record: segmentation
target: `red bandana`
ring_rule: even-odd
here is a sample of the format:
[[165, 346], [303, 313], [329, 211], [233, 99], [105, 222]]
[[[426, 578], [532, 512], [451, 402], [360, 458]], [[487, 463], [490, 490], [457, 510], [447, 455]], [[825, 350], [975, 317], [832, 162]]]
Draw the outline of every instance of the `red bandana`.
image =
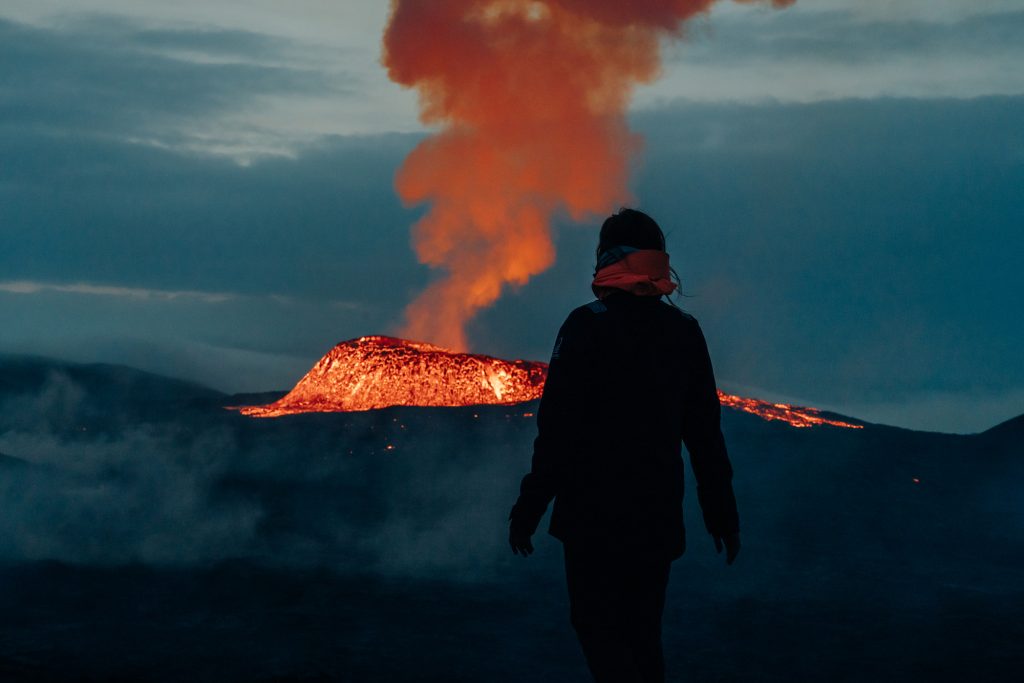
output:
[[631, 250], [620, 259], [598, 270], [592, 283], [592, 287], [599, 297], [602, 296], [599, 290], [608, 288], [624, 290], [639, 296], [659, 296], [671, 294], [677, 286], [670, 278], [669, 256], [666, 252], [658, 250]]

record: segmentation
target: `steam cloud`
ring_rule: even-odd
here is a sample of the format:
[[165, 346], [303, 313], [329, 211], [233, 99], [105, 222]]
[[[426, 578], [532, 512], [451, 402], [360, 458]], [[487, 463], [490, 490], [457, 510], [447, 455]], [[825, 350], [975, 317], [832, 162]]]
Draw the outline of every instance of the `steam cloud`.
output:
[[[0, 391], [0, 550], [0, 564], [49, 560], [103, 566], [139, 563], [155, 566], [193, 567], [238, 558], [286, 568], [325, 567], [343, 573], [479, 579], [489, 577], [511, 562], [502, 532], [532, 438], [532, 421], [504, 419], [505, 407], [494, 408], [495, 419], [473, 419], [467, 411], [454, 412], [451, 423], [437, 423], [431, 413], [380, 411], [344, 416], [313, 416], [304, 422], [254, 421], [223, 410], [217, 397], [197, 412], [174, 402], [154, 404], [152, 413], [138, 414], [145, 401], [134, 394], [117, 399], [105, 392], [118, 378], [104, 378], [102, 386], [86, 385], [55, 369], [38, 387]], [[459, 448], [453, 448], [447, 433], [459, 433]]]
[[[630, 158], [640, 149], [640, 138], [629, 131], [625, 116], [634, 85], [652, 81], [659, 73], [659, 39], [678, 35], [683, 22], [710, 9], [716, 0], [643, 0], [627, 3], [616, 0], [396, 0], [384, 40], [384, 62], [393, 81], [419, 90], [422, 122], [442, 128], [410, 153], [395, 179], [398, 193], [407, 204], [431, 203], [430, 211], [414, 227], [414, 247], [421, 262], [447, 272], [407, 307], [404, 336], [466, 351], [465, 324], [481, 309], [495, 302], [506, 285], [521, 285], [550, 266], [556, 258], [548, 224], [554, 211], [565, 210], [575, 220], [608, 212], [628, 199], [627, 178]], [[778, 8], [796, 0], [770, 0]]]
[[[201, 567], [230, 559], [285, 569], [326, 568], [338, 574], [429, 579], [473, 583], [558, 575], [557, 543], [541, 533], [536, 540], [544, 550], [525, 567], [506, 547], [507, 515], [528, 462], [536, 424], [518, 408], [503, 406], [433, 409], [398, 408], [357, 413], [293, 416], [276, 420], [252, 420], [221, 408], [230, 397], [196, 386], [116, 368], [86, 373], [71, 367], [38, 368], [29, 372], [16, 363], [0, 367], [0, 511], [0, 567], [51, 559], [91, 566]], [[909, 575], [1019, 593], [1019, 570], [1010, 558], [1020, 554], [1024, 514], [1016, 490], [1024, 472], [1017, 426], [992, 437], [960, 437], [875, 428], [869, 430], [793, 429], [727, 410], [724, 425], [734, 465], [750, 565], [749, 585], [763, 595], [805, 594], [807, 571], [819, 577], [870, 577], [870, 591], [903, 591]], [[685, 503], [691, 550], [682, 566], [711, 571], [722, 560], [711, 551], [690, 480]], [[991, 547], [1006, 547], [1002, 556], [981, 561]]]

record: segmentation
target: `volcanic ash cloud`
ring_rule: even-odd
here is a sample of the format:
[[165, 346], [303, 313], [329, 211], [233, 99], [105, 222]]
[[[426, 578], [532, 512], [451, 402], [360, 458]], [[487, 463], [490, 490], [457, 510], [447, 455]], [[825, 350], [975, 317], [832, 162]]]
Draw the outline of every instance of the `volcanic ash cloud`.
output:
[[[492, 304], [507, 285], [521, 285], [553, 264], [555, 255], [549, 227], [552, 213], [564, 210], [574, 221], [606, 213], [628, 200], [628, 168], [642, 141], [628, 129], [625, 116], [634, 85], [652, 81], [659, 72], [659, 39], [678, 36], [684, 21], [711, 8], [715, 0], [396, 0], [384, 38], [384, 62], [392, 81], [419, 90], [422, 121], [439, 131], [413, 149], [396, 176], [397, 191], [406, 204], [430, 203], [429, 210], [413, 229], [413, 243], [419, 260], [445, 273], [407, 307], [404, 337], [429, 341], [454, 350], [466, 350], [465, 324], [481, 309]], [[791, 4], [793, 0], [772, 0], [775, 7]]]

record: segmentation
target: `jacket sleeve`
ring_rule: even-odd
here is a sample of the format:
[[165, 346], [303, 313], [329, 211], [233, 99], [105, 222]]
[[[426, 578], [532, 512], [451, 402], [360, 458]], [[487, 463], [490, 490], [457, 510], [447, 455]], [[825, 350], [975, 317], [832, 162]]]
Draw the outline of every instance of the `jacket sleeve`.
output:
[[720, 425], [721, 408], [706, 340], [694, 319], [687, 356], [692, 360], [686, 389], [683, 419], [683, 440], [690, 455], [691, 463], [697, 483], [698, 500], [701, 507], [707, 532], [717, 536], [725, 536], [739, 531], [738, 512], [732, 484], [733, 473]]
[[567, 458], [566, 448], [572, 443], [574, 432], [573, 425], [577, 424], [585, 399], [583, 368], [585, 364], [583, 357], [586, 333], [581, 322], [579, 312], [573, 312], [561, 327], [555, 342], [537, 417], [538, 434], [534, 442], [531, 471], [522, 478], [519, 497], [510, 514], [511, 525], [533, 534], [550, 502], [558, 494]]

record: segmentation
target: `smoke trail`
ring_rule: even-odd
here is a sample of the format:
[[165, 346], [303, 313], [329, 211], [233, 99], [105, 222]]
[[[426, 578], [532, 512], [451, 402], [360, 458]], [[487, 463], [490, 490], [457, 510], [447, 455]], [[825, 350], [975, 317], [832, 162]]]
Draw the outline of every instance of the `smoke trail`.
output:
[[[404, 336], [465, 351], [465, 324], [480, 309], [494, 303], [506, 285], [521, 285], [553, 264], [555, 256], [548, 224], [554, 211], [565, 210], [575, 220], [607, 212], [628, 199], [627, 178], [629, 159], [639, 149], [640, 139], [628, 130], [625, 115], [634, 85], [652, 81], [659, 72], [659, 38], [676, 34], [684, 21], [710, 8], [716, 0], [396, 0], [384, 38], [384, 63], [393, 81], [419, 90], [422, 122], [442, 128], [410, 153], [395, 179], [398, 193], [407, 204], [431, 203], [430, 210], [414, 227], [414, 247], [421, 262], [447, 272], [408, 306]], [[796, 0], [770, 0], [776, 7], [790, 4]]]

